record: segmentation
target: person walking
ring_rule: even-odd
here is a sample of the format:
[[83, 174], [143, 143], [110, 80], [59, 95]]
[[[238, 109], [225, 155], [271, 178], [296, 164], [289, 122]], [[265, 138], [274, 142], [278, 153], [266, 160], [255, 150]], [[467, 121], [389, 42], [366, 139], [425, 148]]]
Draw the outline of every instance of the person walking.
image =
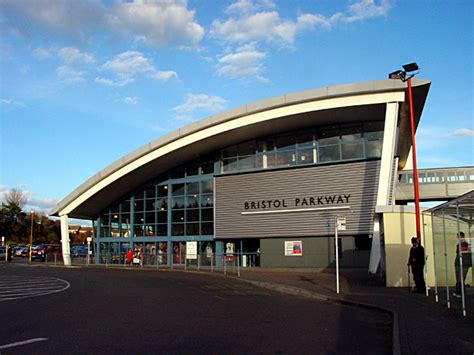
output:
[[[469, 270], [472, 266], [472, 256], [471, 247], [467, 241], [466, 241], [464, 232], [460, 232], [457, 236], [458, 239], [456, 247], [455, 268], [456, 284], [455, 291], [453, 294], [454, 297], [460, 298], [462, 294], [461, 286], [464, 290], [466, 276]], [[462, 271], [461, 268], [461, 260], [462, 262]]]
[[129, 248], [126, 254], [126, 263], [129, 267], [132, 263], [134, 255], [132, 249]]
[[420, 245], [417, 237], [413, 237], [411, 240], [412, 246], [410, 250], [408, 262], [407, 266], [411, 267], [416, 288], [416, 292], [421, 293], [426, 293], [426, 287], [423, 272], [424, 272], [425, 258], [424, 248]]

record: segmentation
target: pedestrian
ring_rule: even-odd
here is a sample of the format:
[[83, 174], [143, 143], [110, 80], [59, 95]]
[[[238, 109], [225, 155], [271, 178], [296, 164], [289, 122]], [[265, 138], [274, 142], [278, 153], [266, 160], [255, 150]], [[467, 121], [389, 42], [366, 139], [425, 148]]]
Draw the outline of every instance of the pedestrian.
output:
[[[461, 297], [462, 291], [461, 286], [464, 290], [466, 276], [469, 270], [472, 266], [472, 256], [471, 247], [467, 241], [466, 241], [464, 232], [459, 232], [457, 236], [456, 254], [455, 261], [456, 286], [453, 295], [455, 297]], [[461, 268], [461, 260], [462, 262], [462, 271]]]
[[126, 263], [129, 267], [132, 263], [133, 259], [133, 252], [131, 248], [129, 248], [126, 254]]
[[424, 277], [423, 272], [424, 274], [425, 257], [424, 248], [421, 246], [417, 237], [413, 237], [411, 240], [412, 246], [410, 250], [408, 262], [407, 266], [411, 267], [416, 288], [416, 292], [421, 293], [425, 293], [426, 289]]
[[8, 262], [12, 262], [13, 258], [13, 247], [10, 245], [8, 245], [7, 250], [7, 260]]

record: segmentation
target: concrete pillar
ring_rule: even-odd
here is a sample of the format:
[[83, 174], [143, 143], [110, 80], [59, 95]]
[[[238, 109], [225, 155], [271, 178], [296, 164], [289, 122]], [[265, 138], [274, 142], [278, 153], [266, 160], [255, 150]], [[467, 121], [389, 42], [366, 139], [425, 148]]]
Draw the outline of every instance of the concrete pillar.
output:
[[71, 266], [70, 247], [69, 235], [68, 222], [68, 216], [66, 215], [60, 215], [61, 232], [61, 236], [62, 250], [64, 265], [66, 266]]

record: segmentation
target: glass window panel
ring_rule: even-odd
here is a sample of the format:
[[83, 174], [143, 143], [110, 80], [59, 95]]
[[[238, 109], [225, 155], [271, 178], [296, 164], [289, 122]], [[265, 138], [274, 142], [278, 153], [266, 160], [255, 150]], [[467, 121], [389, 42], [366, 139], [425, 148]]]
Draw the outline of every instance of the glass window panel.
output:
[[171, 174], [172, 178], [176, 179], [180, 178], [184, 178], [185, 176], [185, 166], [181, 166], [172, 170]]
[[111, 213], [119, 213], [119, 204], [116, 204], [112, 206], [110, 210], [111, 210]]
[[184, 234], [184, 225], [183, 223], [177, 224], [179, 223], [173, 223], [172, 226], [172, 236], [183, 236]]
[[158, 197], [167, 197], [168, 195], [168, 185], [161, 185], [157, 187], [157, 193]]
[[155, 198], [155, 187], [153, 186], [148, 186], [150, 187], [146, 187], [145, 192], [145, 198], [149, 199], [151, 198]]
[[255, 154], [256, 150], [256, 146], [255, 141], [249, 141], [239, 144], [238, 148], [238, 152], [240, 156], [253, 155]]
[[190, 183], [187, 183], [186, 186], [186, 193], [189, 195], [195, 194], [199, 194], [199, 182], [194, 182]]
[[199, 223], [189, 223], [187, 224], [186, 225], [186, 235], [199, 235]]
[[146, 225], [145, 228], [145, 236], [152, 237], [150, 236], [155, 236], [155, 225], [153, 224], [151, 225]]
[[142, 200], [136, 200], [134, 203], [134, 207], [135, 211], [143, 211], [144, 209], [144, 201]]
[[205, 208], [201, 210], [201, 220], [204, 221], [213, 221], [213, 209], [211, 208]]
[[187, 196], [186, 208], [198, 208], [199, 206], [199, 196], [197, 195], [190, 195], [192, 196]]
[[101, 225], [104, 226], [108, 226], [109, 224], [109, 214], [107, 213], [108, 214], [103, 214], [101, 217]]
[[122, 213], [126, 212], [130, 212], [130, 200], [127, 200], [121, 203], [121, 211]]
[[340, 160], [340, 156], [339, 145], [332, 145], [334, 146], [329, 146], [319, 147], [319, 162], [337, 161]]
[[154, 224], [155, 222], [155, 212], [147, 212], [145, 215], [145, 223], [148, 224]]
[[183, 197], [176, 197], [172, 199], [171, 202], [172, 209], [184, 209], [184, 202], [185, 198]]
[[157, 222], [162, 223], [166, 223], [168, 220], [168, 212], [166, 211], [158, 211], [157, 214]]
[[167, 210], [168, 206], [167, 205], [167, 199], [157, 199], [153, 204], [154, 208], [157, 210], [162, 211]]
[[201, 182], [201, 192], [202, 194], [213, 193], [213, 180], [206, 180]]
[[371, 132], [365, 132], [364, 134], [364, 138], [369, 141], [378, 140], [383, 140], [383, 131], [375, 131]]
[[140, 191], [136, 191], [134, 195], [135, 197], [135, 199], [143, 199], [144, 197], [144, 191], [142, 190], [138, 190]]
[[244, 170], [255, 169], [256, 165], [255, 163], [256, 159], [255, 155], [253, 155], [251, 156], [239, 157], [239, 170]]
[[202, 195], [201, 198], [201, 206], [204, 207], [213, 207], [213, 195]]
[[172, 221], [175, 222], [183, 223], [184, 221], [184, 212], [183, 210], [180, 210], [176, 211], [172, 211]]
[[181, 184], [173, 184], [172, 187], [172, 195], [175, 196], [181, 196], [185, 194], [185, 184], [179, 183]]
[[342, 159], [352, 159], [363, 158], [364, 156], [363, 146], [362, 142], [360, 143], [347, 143], [342, 145]]
[[188, 222], [199, 221], [199, 209], [193, 209], [191, 210], [187, 210], [186, 213], [186, 221]]
[[302, 132], [298, 134], [296, 138], [297, 138], [298, 147], [308, 147], [313, 146], [313, 133], [311, 132]]
[[267, 154], [266, 152], [267, 160], [267, 166], [269, 167], [273, 167], [278, 166], [278, 162], [276, 154], [276, 152], [268, 152]]
[[111, 237], [119, 237], [119, 226], [118, 221], [116, 222], [112, 222], [111, 225]]
[[187, 165], [186, 172], [186, 176], [195, 176], [199, 175], [199, 164], [192, 164], [188, 166]]
[[138, 225], [139, 224], [144, 224], [144, 213], [142, 212], [140, 213], [135, 213], [134, 220], [134, 224]]
[[371, 157], [381, 157], [382, 151], [382, 141], [375, 140], [373, 141], [367, 141], [366, 144], [366, 157], [370, 158]]
[[157, 236], [166, 236], [168, 235], [167, 228], [167, 224], [158, 224], [157, 227]]
[[145, 227], [142, 225], [139, 226], [135, 225], [134, 228], [134, 237], [141, 237], [145, 235], [145, 231], [144, 233]]
[[210, 174], [214, 173], [214, 162], [207, 162], [202, 164], [201, 169], [202, 174], [207, 175], [205, 174]]
[[321, 129], [319, 132], [318, 138], [318, 142], [320, 146], [322, 145], [326, 145], [339, 143], [339, 129], [336, 127], [329, 127], [327, 128]]
[[238, 153], [238, 146], [236, 145], [229, 147], [222, 150], [222, 158], [224, 159], [232, 157], [237, 157]]
[[101, 230], [101, 236], [102, 238], [106, 238], [110, 237], [110, 229], [107, 227], [102, 227]]
[[313, 149], [311, 148], [307, 149], [302, 149], [298, 150], [298, 164], [309, 164], [314, 163], [313, 154]]
[[153, 211], [155, 208], [155, 200], [150, 199], [146, 199], [148, 200], [145, 200], [145, 205], [146, 211]]
[[291, 166], [296, 164], [296, 152], [292, 150], [288, 151], [277, 151], [277, 165], [280, 166]]
[[225, 159], [222, 160], [222, 166], [223, 172], [227, 172], [238, 171], [238, 163], [237, 165], [238, 159], [235, 157], [231, 158]]
[[293, 135], [283, 135], [285, 136], [280, 136], [276, 137], [275, 141], [277, 149], [294, 149], [295, 147], [296, 141], [296, 137]]
[[264, 157], [264, 155], [260, 153], [258, 153], [258, 155], [256, 157], [256, 168], [261, 169], [265, 168], [264, 167], [263, 161]]
[[340, 131], [342, 141], [349, 141], [360, 140], [362, 137], [362, 127], [360, 126], [344, 126], [346, 127], [341, 127], [341, 133]]
[[201, 235], [213, 235], [213, 223], [211, 222], [207, 222], [205, 223], [201, 223]]

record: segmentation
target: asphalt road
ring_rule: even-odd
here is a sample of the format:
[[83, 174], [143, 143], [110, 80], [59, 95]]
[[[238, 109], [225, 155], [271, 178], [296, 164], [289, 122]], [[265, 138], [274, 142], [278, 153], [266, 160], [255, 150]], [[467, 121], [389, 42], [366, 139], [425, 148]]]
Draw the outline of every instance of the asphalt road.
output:
[[[212, 274], [174, 271], [151, 271], [84, 268], [69, 269], [9, 264], [0, 266], [0, 296], [9, 293], [8, 299], [0, 300], [0, 354], [154, 354], [158, 353], [201, 354], [257, 354], [389, 354], [391, 350], [391, 321], [388, 315], [362, 308], [311, 300], [261, 289], [232, 277]], [[26, 298], [13, 299], [12, 295], [22, 295]], [[39, 295], [31, 290], [46, 290]], [[52, 284], [55, 292], [49, 292]]]

